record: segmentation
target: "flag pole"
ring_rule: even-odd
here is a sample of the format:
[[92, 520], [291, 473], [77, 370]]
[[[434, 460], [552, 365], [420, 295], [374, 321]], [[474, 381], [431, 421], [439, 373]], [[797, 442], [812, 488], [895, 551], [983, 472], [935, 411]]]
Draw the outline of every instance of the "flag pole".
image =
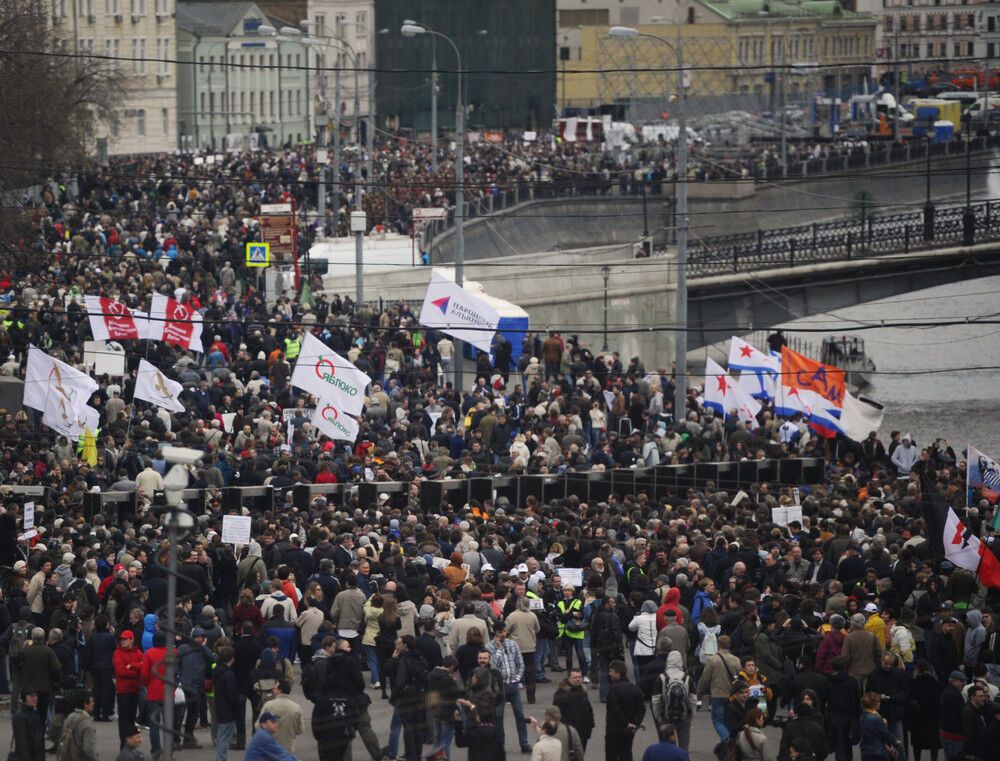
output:
[[[970, 459], [969, 454], [971, 446], [967, 442], [966, 451], [967, 466], [966, 471], [966, 500], [967, 506], [971, 506], [973, 498], [972, 488], [970, 482]], [[995, 517], [994, 522], [995, 524]]]
[[[126, 442], [128, 441], [135, 411], [135, 406], [136, 402], [135, 395], [138, 379], [138, 369], [137, 371], [135, 381], [133, 384], [133, 395], [126, 432]], [[150, 339], [145, 339], [146, 345], [144, 358], [148, 363], [148, 358], [150, 343]]]

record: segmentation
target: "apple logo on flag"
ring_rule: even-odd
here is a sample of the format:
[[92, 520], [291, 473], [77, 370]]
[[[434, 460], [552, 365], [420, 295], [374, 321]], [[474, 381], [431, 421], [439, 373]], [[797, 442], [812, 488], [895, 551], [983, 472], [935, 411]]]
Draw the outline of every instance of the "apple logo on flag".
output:
[[333, 423], [336, 422], [339, 417], [339, 413], [335, 408], [330, 405], [328, 405], [323, 408], [322, 413], [323, 418], [329, 422]]
[[[335, 375], [335, 366], [333, 362], [324, 358], [320, 358], [315, 367], [315, 371], [318, 377], [329, 382], [331, 378]], [[329, 369], [326, 373], [323, 369], [324, 365]]]
[[106, 305], [106, 309], [109, 314], [116, 316], [123, 316], [127, 314], [127, 309], [123, 303], [115, 301], [108, 301]]
[[186, 306], [177, 303], [172, 310], [171, 318], [177, 320], [186, 320], [189, 316], [189, 312]]
[[446, 314], [450, 298], [451, 297], [443, 297], [443, 298], [432, 300], [432, 304], [440, 309], [443, 314]]

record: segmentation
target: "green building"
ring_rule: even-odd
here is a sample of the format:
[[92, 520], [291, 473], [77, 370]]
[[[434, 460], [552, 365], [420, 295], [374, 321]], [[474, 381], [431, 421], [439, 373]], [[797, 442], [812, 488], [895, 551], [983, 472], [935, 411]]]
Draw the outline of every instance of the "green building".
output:
[[379, 128], [427, 132], [431, 129], [432, 70], [437, 70], [437, 107], [439, 131], [454, 128], [457, 87], [455, 51], [446, 40], [429, 34], [405, 38], [399, 31], [405, 21], [412, 21], [449, 37], [461, 52], [464, 100], [467, 106], [467, 124], [470, 129], [532, 129], [550, 126], [555, 115], [556, 73], [556, 0], [504, 0], [500, 3], [477, 0], [375, 0], [377, 80], [376, 97]]

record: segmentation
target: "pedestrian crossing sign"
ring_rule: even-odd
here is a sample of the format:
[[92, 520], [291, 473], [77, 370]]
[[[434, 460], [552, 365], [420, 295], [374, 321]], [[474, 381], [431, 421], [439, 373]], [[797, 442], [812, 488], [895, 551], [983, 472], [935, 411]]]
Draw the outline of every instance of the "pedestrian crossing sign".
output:
[[270, 263], [270, 244], [259, 242], [248, 242], [246, 245], [246, 267], [269, 267]]

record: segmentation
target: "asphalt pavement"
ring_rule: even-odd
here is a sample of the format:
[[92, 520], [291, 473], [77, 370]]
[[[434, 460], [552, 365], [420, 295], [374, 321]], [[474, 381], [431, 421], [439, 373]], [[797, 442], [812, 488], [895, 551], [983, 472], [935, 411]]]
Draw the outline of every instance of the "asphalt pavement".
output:
[[[689, 752], [693, 761], [716, 761], [712, 750], [719, 740], [712, 726], [706, 698], [702, 709], [694, 715]], [[318, 761], [317, 747], [311, 733], [312, 704], [305, 699], [298, 681], [291, 696], [302, 708], [306, 732], [297, 739], [294, 754], [301, 761]], [[605, 758], [604, 743], [606, 720], [606, 706], [600, 703], [595, 685], [587, 685], [589, 697], [594, 708], [596, 726], [587, 748], [584, 761], [596, 761]], [[389, 731], [392, 709], [388, 702], [381, 699], [380, 690], [369, 690], [372, 701], [370, 713], [374, 730], [384, 745], [388, 743]], [[117, 722], [97, 723], [99, 761], [114, 761], [118, 751]], [[176, 761], [216, 761], [209, 730], [196, 730], [196, 738], [202, 749], [182, 750], [174, 754]], [[531, 756], [520, 752], [512, 711], [508, 704], [505, 714], [505, 742], [508, 761], [528, 760]], [[543, 721], [544, 708], [550, 704], [559, 680], [553, 679], [552, 683], [538, 685], [535, 705], [525, 705], [525, 715]], [[633, 754], [636, 761], [640, 760], [645, 749], [656, 741], [655, 728], [647, 705], [646, 720], [634, 739]], [[0, 714], [0, 747], [5, 753], [11, 742], [11, 726], [8, 713]], [[357, 736], [352, 744], [352, 761], [370, 761], [370, 756]], [[776, 755], [779, 732], [769, 728], [769, 752], [772, 757]], [[465, 761], [468, 750], [451, 747], [452, 759]], [[146, 759], [150, 758], [148, 732], [143, 732], [146, 736], [140, 749]], [[229, 751], [230, 761], [242, 761], [243, 751]], [[537, 735], [529, 727], [529, 739], [533, 742]], [[55, 761], [55, 755], [49, 755], [46, 761]], [[400, 758], [402, 758], [402, 737], [400, 743]], [[562, 674], [549, 674], [551, 679]], [[428, 744], [424, 750], [431, 751]]]

